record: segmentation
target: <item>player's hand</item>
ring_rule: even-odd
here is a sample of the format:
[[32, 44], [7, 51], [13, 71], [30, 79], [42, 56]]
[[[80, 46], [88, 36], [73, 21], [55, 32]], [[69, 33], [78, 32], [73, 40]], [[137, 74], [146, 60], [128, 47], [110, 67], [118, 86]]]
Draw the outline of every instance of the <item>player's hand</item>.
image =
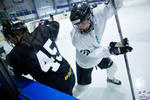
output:
[[130, 46], [129, 47], [129, 43], [127, 38], [126, 38], [124, 39], [123, 40], [123, 44], [122, 44], [119, 42], [110, 42], [110, 46], [109, 44], [110, 48], [110, 53], [114, 55], [124, 54], [128, 52], [130, 52], [134, 49]]

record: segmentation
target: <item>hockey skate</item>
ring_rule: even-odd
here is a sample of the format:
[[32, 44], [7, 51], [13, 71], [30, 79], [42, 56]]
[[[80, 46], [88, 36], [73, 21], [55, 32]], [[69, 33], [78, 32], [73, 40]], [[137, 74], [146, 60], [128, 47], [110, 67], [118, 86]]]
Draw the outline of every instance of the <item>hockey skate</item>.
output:
[[117, 85], [121, 85], [121, 81], [115, 78], [111, 79], [107, 78], [107, 81], [108, 83], [112, 83]]

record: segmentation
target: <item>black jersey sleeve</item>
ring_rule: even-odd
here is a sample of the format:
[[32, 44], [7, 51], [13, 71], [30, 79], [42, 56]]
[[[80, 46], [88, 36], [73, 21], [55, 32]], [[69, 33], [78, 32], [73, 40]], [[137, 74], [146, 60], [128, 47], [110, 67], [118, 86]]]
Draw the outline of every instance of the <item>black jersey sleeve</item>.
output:
[[46, 25], [42, 25], [38, 27], [31, 33], [32, 35], [32, 39], [30, 43], [33, 45], [42, 45], [40, 46], [44, 45], [47, 40], [50, 39], [53, 41], [55, 41], [58, 35], [59, 29], [59, 23], [55, 21], [51, 21], [53, 22], [50, 22]]
[[22, 47], [18, 46], [17, 46], [13, 48], [10, 53], [6, 56], [6, 60], [8, 64], [12, 67], [13, 67], [13, 70], [16, 76], [21, 76], [22, 74], [27, 75], [28, 74], [28, 70], [25, 65], [23, 61], [24, 61], [24, 55], [23, 57], [22, 53], [20, 53]]

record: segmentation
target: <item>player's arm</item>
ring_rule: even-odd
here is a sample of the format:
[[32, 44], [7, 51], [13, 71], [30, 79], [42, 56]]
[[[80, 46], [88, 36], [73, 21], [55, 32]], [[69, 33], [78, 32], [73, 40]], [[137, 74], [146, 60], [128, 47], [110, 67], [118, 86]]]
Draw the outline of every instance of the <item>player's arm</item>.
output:
[[26, 68], [24, 68], [24, 66], [21, 60], [21, 59], [24, 60], [22, 58], [18, 59], [18, 56], [12, 57], [15, 55], [8, 54], [6, 57], [6, 61], [10, 67], [11, 66], [13, 69], [13, 71], [16, 77], [19, 77], [23, 75], [21, 74], [27, 75], [28, 73]]
[[[107, 3], [99, 5], [99, 6], [94, 9], [93, 8], [93, 12], [95, 13], [95, 15], [105, 19], [107, 19], [113, 16], [114, 14], [114, 8], [112, 4], [111, 0], [105, 0], [108, 1]], [[114, 0], [116, 5], [116, 8], [119, 9], [123, 6], [123, 0]]]
[[95, 58], [98, 57], [98, 58], [102, 57], [103, 58], [108, 57], [112, 55], [117, 55], [124, 54], [128, 52], [130, 52], [134, 49], [130, 46], [129, 45], [128, 40], [126, 37], [123, 42], [123, 44], [122, 44], [119, 42], [111, 42], [109, 46], [110, 47], [104, 47], [100, 46], [100, 47], [93, 50], [92, 51], [88, 50], [80, 50], [79, 49], [80, 53], [85, 54], [83, 55], [93, 58], [91, 57]]
[[[106, 16], [107, 19], [113, 16], [114, 14], [114, 8], [112, 2], [112, 0], [108, 0], [108, 4], [106, 4], [106, 6], [104, 8], [104, 12], [103, 12]], [[123, 0], [114, 0], [114, 1], [116, 5], [117, 10], [119, 10], [123, 5]]]

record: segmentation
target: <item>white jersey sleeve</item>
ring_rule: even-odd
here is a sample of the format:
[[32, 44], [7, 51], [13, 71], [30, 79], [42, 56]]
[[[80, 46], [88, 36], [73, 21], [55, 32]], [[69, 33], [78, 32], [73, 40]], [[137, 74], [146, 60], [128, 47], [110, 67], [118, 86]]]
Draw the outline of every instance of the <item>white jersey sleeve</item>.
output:
[[[102, 4], [95, 8], [94, 7], [95, 13], [94, 15], [101, 17], [107, 20], [109, 18], [113, 16], [114, 14], [114, 8], [111, 2], [110, 2], [106, 5], [107, 4]], [[123, 0], [115, 0], [115, 2], [117, 10], [121, 8], [123, 5]]]
[[[114, 15], [114, 8], [112, 4], [110, 2], [108, 5], [102, 4], [97, 7], [93, 9], [93, 12], [95, 23], [96, 24], [94, 28], [95, 28], [95, 33], [97, 36], [98, 41], [101, 41], [104, 31], [106, 25], [106, 21], [111, 17]], [[117, 9], [119, 10], [122, 6], [123, 4], [123, 0], [115, 0]]]

